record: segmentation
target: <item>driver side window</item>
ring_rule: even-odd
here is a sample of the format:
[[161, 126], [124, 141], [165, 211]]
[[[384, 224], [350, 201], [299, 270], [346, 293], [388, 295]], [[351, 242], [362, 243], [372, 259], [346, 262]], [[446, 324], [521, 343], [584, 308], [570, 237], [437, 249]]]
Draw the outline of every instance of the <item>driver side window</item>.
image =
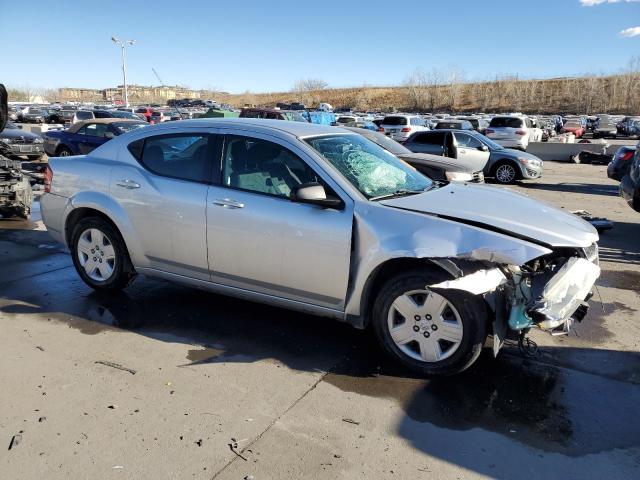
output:
[[272, 142], [260, 139], [240, 136], [226, 136], [223, 164], [223, 185], [228, 187], [285, 198], [291, 198], [294, 190], [304, 184], [311, 183], [323, 183], [319, 176], [301, 159], [291, 151], [282, 146]]
[[482, 143], [478, 140], [470, 135], [461, 133], [454, 133], [458, 146], [465, 148], [476, 149], [482, 146]]

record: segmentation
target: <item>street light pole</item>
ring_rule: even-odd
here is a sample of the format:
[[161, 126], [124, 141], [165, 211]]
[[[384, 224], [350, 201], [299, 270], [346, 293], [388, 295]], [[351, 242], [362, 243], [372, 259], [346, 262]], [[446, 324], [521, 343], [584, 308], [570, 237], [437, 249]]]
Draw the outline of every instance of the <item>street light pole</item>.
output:
[[125, 107], [129, 107], [128, 94], [127, 80], [126, 73], [125, 45], [133, 46], [137, 42], [134, 40], [129, 40], [121, 41], [116, 36], [111, 37], [113, 42], [117, 45], [121, 47], [121, 56], [123, 77], [124, 99]]

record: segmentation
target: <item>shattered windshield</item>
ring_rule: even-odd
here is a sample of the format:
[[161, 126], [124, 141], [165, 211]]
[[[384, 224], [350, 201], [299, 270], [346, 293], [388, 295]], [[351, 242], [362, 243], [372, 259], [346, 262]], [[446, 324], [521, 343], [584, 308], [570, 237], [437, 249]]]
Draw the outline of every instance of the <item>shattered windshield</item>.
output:
[[369, 199], [414, 193], [420, 193], [430, 188], [434, 184], [431, 180], [421, 174], [416, 170], [373, 142], [360, 135], [352, 134], [348, 135], [330, 135], [305, 139], [308, 144], [317, 151], [337, 169], [340, 173], [364, 195]]

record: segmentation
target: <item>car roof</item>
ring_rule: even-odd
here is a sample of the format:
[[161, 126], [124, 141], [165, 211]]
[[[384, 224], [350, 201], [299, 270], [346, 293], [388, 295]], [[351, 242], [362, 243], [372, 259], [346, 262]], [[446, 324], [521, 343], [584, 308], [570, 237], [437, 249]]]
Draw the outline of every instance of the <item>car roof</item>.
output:
[[101, 119], [93, 119], [81, 121], [74, 124], [66, 130], [70, 133], [75, 133], [83, 126], [90, 123], [104, 124], [119, 123], [144, 123], [144, 121], [140, 120], [121, 118], [105, 118]]
[[154, 126], [153, 132], [160, 132], [174, 130], [179, 126], [182, 127], [239, 127], [246, 126], [276, 130], [290, 134], [298, 138], [319, 135], [342, 133], [348, 133], [337, 127], [294, 121], [267, 119], [241, 118], [210, 118], [206, 119], [189, 119], [178, 122], [169, 122]]

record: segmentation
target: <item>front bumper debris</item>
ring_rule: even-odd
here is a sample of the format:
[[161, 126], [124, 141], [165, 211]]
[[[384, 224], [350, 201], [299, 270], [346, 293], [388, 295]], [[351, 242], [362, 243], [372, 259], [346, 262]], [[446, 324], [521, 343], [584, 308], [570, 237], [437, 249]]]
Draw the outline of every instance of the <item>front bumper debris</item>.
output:
[[585, 312], [588, 307], [586, 302], [597, 279], [600, 275], [600, 267], [594, 263], [584, 258], [572, 257], [565, 263], [544, 287], [542, 291], [534, 300], [533, 306], [527, 310], [527, 314], [534, 320], [537, 326], [544, 330], [553, 330], [567, 323], [578, 309]]

